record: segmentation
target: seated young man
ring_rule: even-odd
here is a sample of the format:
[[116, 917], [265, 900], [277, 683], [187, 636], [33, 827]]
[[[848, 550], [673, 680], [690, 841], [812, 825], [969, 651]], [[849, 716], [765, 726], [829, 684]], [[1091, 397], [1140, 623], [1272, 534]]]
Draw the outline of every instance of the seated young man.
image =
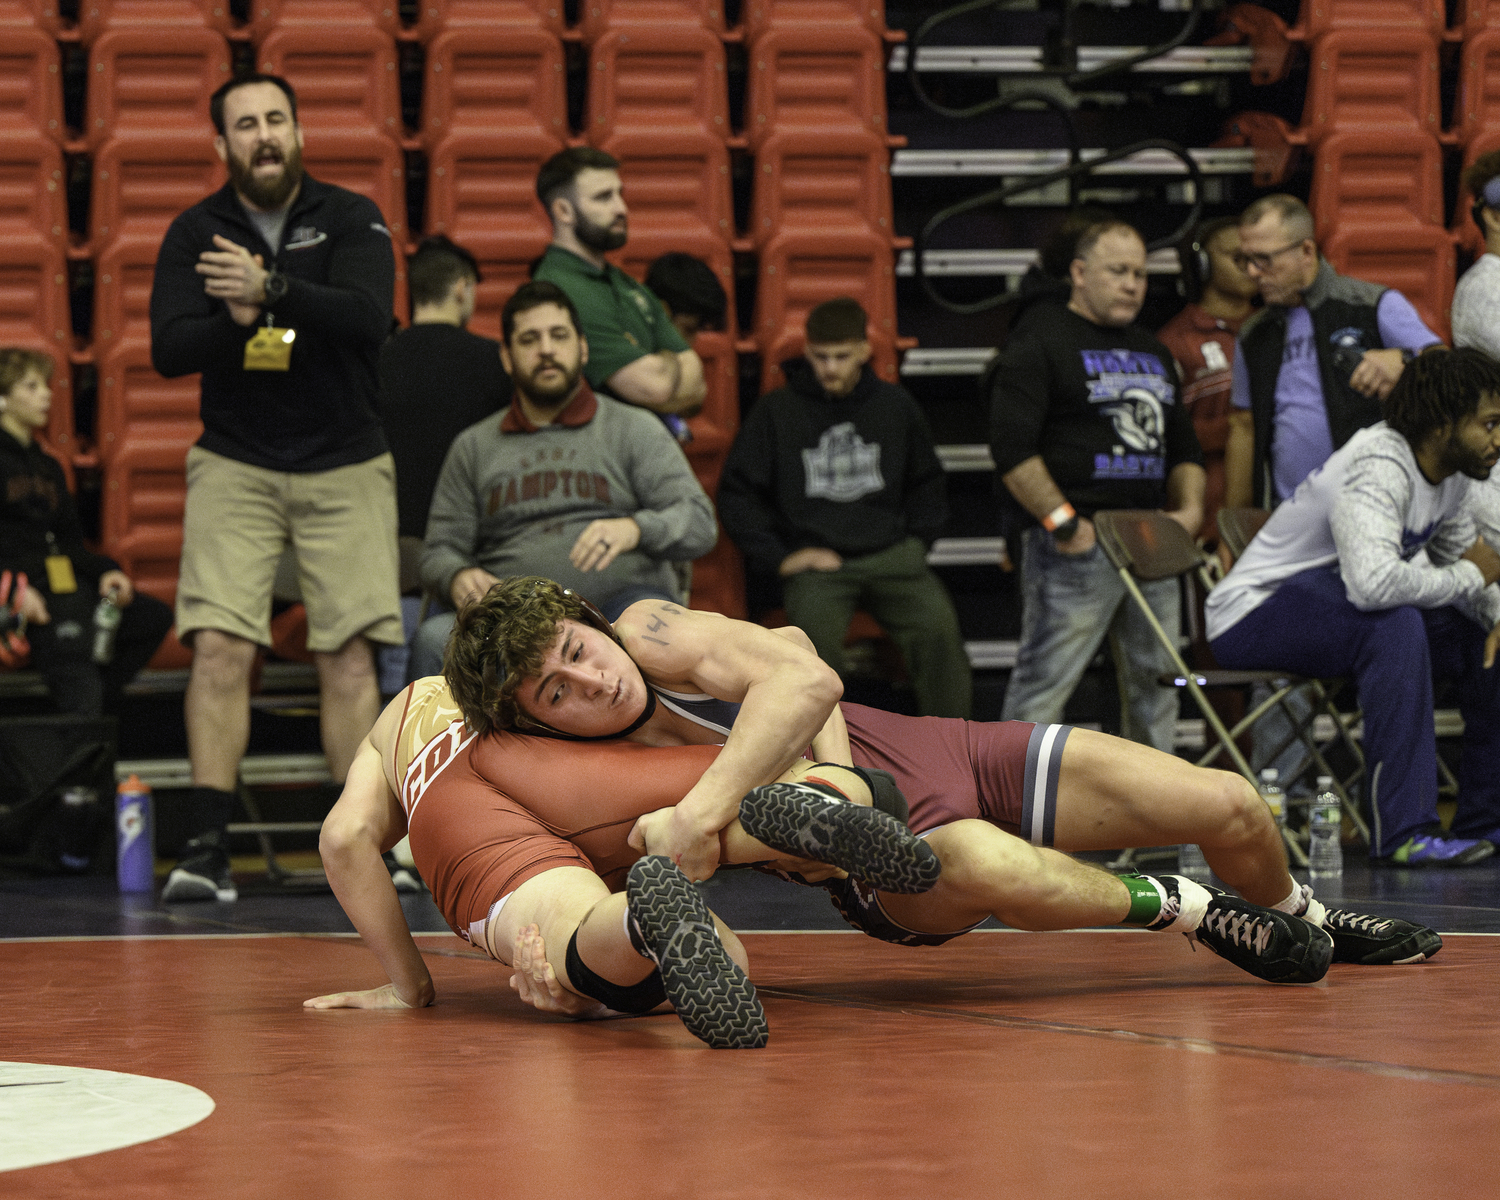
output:
[[[324, 824], [319, 846], [332, 889], [391, 981], [380, 988], [315, 997], [307, 1007], [421, 1007], [433, 1002], [433, 983], [409, 932], [381, 854], [408, 832], [414, 856], [445, 918], [456, 933], [502, 962], [514, 961], [528, 934], [559, 950], [544, 1006], [558, 1011], [646, 1012], [668, 998], [690, 1031], [714, 1047], [763, 1046], [768, 1033], [740, 942], [713, 918], [684, 874], [665, 857], [642, 857], [624, 844], [638, 814], [659, 806], [664, 796], [648, 764], [653, 752], [621, 740], [583, 748], [591, 775], [582, 778], [576, 762], [556, 762], [556, 744], [503, 732], [477, 738], [466, 726], [441, 677], [420, 680], [391, 702], [360, 749], [341, 796]], [[869, 807], [871, 796], [861, 774], [832, 764], [802, 765], [800, 776], [815, 772], [820, 785], [751, 794], [721, 836], [727, 861], [764, 861], [796, 854], [786, 867], [817, 872], [820, 860], [857, 871], [882, 887], [907, 890], [931, 887], [938, 870], [934, 853], [896, 820]], [[595, 812], [602, 781], [608, 781], [611, 801], [629, 810], [613, 827]], [[546, 820], [527, 809], [550, 805]], [[695, 780], [705, 764], [699, 761], [688, 770]]]
[[[841, 899], [896, 940], [945, 940], [993, 915], [1014, 927], [1039, 930], [1130, 922], [1187, 932], [1264, 978], [1296, 978], [1315, 971], [1318, 955], [1331, 951], [1336, 961], [1415, 962], [1441, 947], [1436, 933], [1408, 923], [1326, 908], [1291, 878], [1275, 823], [1253, 787], [1236, 775], [1193, 767], [1180, 759], [1104, 734], [1061, 726], [912, 718], [840, 703], [829, 716], [816, 757], [888, 771], [910, 805], [910, 828], [924, 834], [945, 868], [937, 885], [922, 897], [875, 896], [852, 882]], [[767, 630], [650, 600], [629, 608], [612, 628], [552, 582], [528, 578], [504, 581], [462, 614], [449, 650], [447, 673], [454, 695], [472, 729], [500, 728], [573, 739], [620, 737], [658, 747], [723, 743], [723, 751], [686, 794], [668, 759], [655, 769], [662, 795], [685, 794], [681, 803], [643, 816], [629, 836], [635, 850], [679, 856], [690, 877], [705, 878], [714, 864], [694, 832], [712, 825], [701, 789], [733, 752], [779, 719], [736, 702], [743, 685], [724, 670], [740, 643], [757, 644]], [[1196, 841], [1218, 875], [1250, 903], [1176, 878], [1115, 877], [1059, 853]], [[587, 746], [576, 744], [549, 761], [578, 757]], [[848, 751], [831, 745], [841, 725]]]
[[[1398, 865], [1466, 866], [1490, 856], [1500, 835], [1500, 674], [1493, 666], [1500, 637], [1500, 553], [1477, 534], [1473, 498], [1500, 459], [1500, 365], [1478, 349], [1427, 352], [1409, 364], [1383, 403], [1386, 420], [1356, 433], [1281, 504], [1207, 602], [1207, 630], [1216, 659], [1224, 668], [1281, 670], [1313, 677], [1353, 676], [1363, 716], [1366, 788], [1373, 816], [1371, 856]], [[1457, 808], [1449, 834], [1438, 823], [1433, 677], [1453, 679], [1465, 726]]]
[[[52, 358], [37, 351], [0, 348], [0, 570], [16, 578], [9, 604], [27, 623], [31, 667], [42, 674], [58, 710], [88, 718], [118, 711], [124, 688], [150, 659], [172, 626], [171, 609], [156, 598], [136, 593], [132, 581], [111, 558], [88, 551], [62, 467], [34, 437], [47, 427], [51, 404]], [[104, 663], [95, 656], [95, 610], [105, 596], [120, 610], [112, 650]]]

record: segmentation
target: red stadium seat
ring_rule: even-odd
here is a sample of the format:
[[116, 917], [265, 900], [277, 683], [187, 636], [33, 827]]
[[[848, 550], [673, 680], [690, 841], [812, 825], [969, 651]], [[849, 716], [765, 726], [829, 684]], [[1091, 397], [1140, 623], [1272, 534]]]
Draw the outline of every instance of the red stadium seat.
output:
[[59, 43], [39, 29], [5, 25], [0, 31], [0, 132], [32, 134], [42, 133], [60, 141], [66, 134], [63, 116]]
[[184, 456], [187, 448], [201, 433], [199, 379], [197, 375], [167, 380], [157, 373], [151, 363], [149, 343], [134, 341], [102, 356], [98, 368], [98, 407], [96, 425], [98, 451], [107, 468], [122, 448], [140, 442], [182, 444]]
[[1304, 39], [1311, 42], [1331, 31], [1346, 29], [1370, 30], [1403, 28], [1418, 31], [1431, 38], [1441, 38], [1446, 29], [1446, 6], [1443, 0], [1304, 0], [1297, 24], [1288, 33], [1294, 39]]
[[90, 146], [96, 147], [115, 134], [123, 132], [169, 133], [182, 131], [205, 139], [209, 96], [230, 77], [230, 51], [224, 36], [206, 28], [175, 27], [168, 38], [149, 28], [132, 27], [107, 30], [92, 46], [85, 133]]
[[361, 28], [374, 28], [392, 36], [400, 32], [399, 6], [396, 0], [252, 0], [249, 28], [252, 38], [258, 42], [275, 30], [294, 26]]
[[450, 133], [501, 130], [528, 130], [560, 138], [567, 136], [566, 76], [562, 44], [554, 33], [512, 25], [457, 28], [440, 33], [427, 49], [421, 124], [421, 139], [430, 147]]
[[307, 172], [318, 179], [364, 195], [374, 202], [381, 213], [397, 247], [404, 243], [406, 235], [405, 162], [400, 145], [390, 138], [376, 133], [330, 132], [317, 126], [306, 130], [303, 157]]
[[869, 316], [872, 340], [893, 344], [897, 336], [893, 254], [889, 239], [873, 233], [846, 232], [833, 239], [803, 232], [786, 232], [770, 240], [762, 249], [754, 336], [773, 367], [778, 361], [775, 350], [789, 334], [800, 340], [808, 313], [817, 305], [834, 297], [849, 296], [861, 303]]
[[30, 345], [45, 349], [62, 363], [66, 362], [72, 340], [68, 303], [67, 265], [62, 248], [36, 235], [9, 237], [0, 243], [0, 345]]
[[260, 70], [287, 78], [296, 90], [299, 123], [319, 133], [376, 132], [395, 139], [402, 136], [397, 51], [390, 35], [370, 26], [294, 24], [279, 27], [267, 36], [256, 53]]
[[1325, 234], [1350, 224], [1443, 224], [1442, 151], [1435, 138], [1423, 133], [1390, 131], [1385, 133], [1349, 132], [1330, 134], [1316, 150], [1310, 204], [1319, 232]]
[[96, 253], [118, 237], [137, 237], [158, 244], [175, 217], [224, 185], [227, 171], [207, 137], [202, 132], [155, 136], [128, 133], [105, 141], [94, 156], [89, 233]]
[[740, 621], [748, 618], [745, 598], [743, 560], [737, 548], [721, 528], [718, 541], [712, 551], [694, 562], [689, 606], [695, 610], [717, 612]]
[[592, 46], [586, 133], [596, 146], [622, 130], [675, 136], [684, 129], [698, 129], [723, 138], [730, 134], [724, 47], [722, 41], [700, 26], [650, 26], [606, 32]]
[[769, 30], [812, 24], [834, 25], [847, 29], [851, 23], [859, 23], [878, 36], [886, 33], [884, 0], [745, 0], [742, 10], [743, 29], [745, 40], [752, 43]]
[[1366, 29], [1340, 28], [1323, 36], [1314, 47], [1301, 133], [1314, 145], [1330, 133], [1343, 131], [1440, 133], [1438, 48], [1435, 40], [1423, 30], [1394, 28]]
[[739, 427], [738, 374], [738, 357], [732, 336], [722, 332], [704, 332], [694, 338], [693, 347], [703, 361], [707, 394], [703, 409], [688, 421], [694, 438], [684, 448], [703, 489], [711, 496], [715, 495], [725, 459]]
[[755, 147], [771, 134], [794, 129], [819, 132], [867, 131], [882, 137], [886, 136], [886, 112], [884, 52], [881, 40], [862, 26], [849, 27], [811, 25], [769, 30], [756, 40], [749, 52], [749, 78], [745, 135]]
[[433, 41], [446, 30], [464, 28], [492, 28], [498, 25], [519, 26], [531, 29], [539, 29], [562, 37], [566, 31], [562, 0], [417, 0], [418, 15], [415, 29], [419, 39], [425, 43]]
[[499, 311], [516, 287], [528, 277], [528, 265], [545, 251], [552, 238], [551, 225], [535, 193], [535, 178], [541, 163], [563, 148], [561, 140], [537, 132], [454, 133], [434, 147], [429, 156], [427, 223], [429, 232], [446, 234], [475, 255], [484, 276], [479, 286], [475, 317], [469, 328], [486, 336], [499, 337]]
[[8, 39], [17, 27], [36, 29], [54, 38], [64, 26], [58, 11], [57, 0], [0, 0], [0, 40]]
[[1500, 128], [1500, 28], [1489, 28], [1477, 33], [1462, 46], [1457, 97], [1454, 109], [1455, 134], [1459, 142], [1465, 144], [1486, 133]]
[[729, 152], [721, 139], [703, 131], [687, 130], [666, 139], [641, 132], [619, 131], [600, 146], [620, 161], [624, 192], [629, 209], [631, 235], [705, 232], [727, 241], [733, 234]]
[[894, 233], [889, 165], [891, 155], [883, 139], [863, 131], [826, 133], [791, 130], [769, 136], [756, 151], [751, 213], [751, 235], [760, 244], [782, 231], [823, 231], [829, 234], [844, 228], [867, 229], [888, 237]]
[[63, 249], [67, 243], [66, 174], [61, 150], [57, 142], [42, 133], [16, 134], [0, 132], [0, 245], [5, 239], [38, 237]]
[[1341, 273], [1398, 289], [1409, 299], [1429, 327], [1446, 339], [1449, 335], [1449, 314], [1455, 282], [1455, 255], [1453, 243], [1446, 230], [1436, 226], [1392, 226], [1356, 225], [1337, 229], [1321, 246], [1326, 258]]
[[124, 239], [117, 238], [99, 254], [95, 264], [93, 342], [96, 358], [102, 358], [127, 345], [150, 347], [150, 320], [149, 303], [159, 239], [133, 237]]
[[580, 0], [579, 32], [586, 43], [592, 43], [612, 29], [628, 30], [642, 25], [699, 26], [718, 36], [724, 35], [725, 21], [721, 0]]
[[82, 0], [78, 6], [78, 35], [84, 45], [90, 45], [108, 29], [131, 27], [150, 27], [160, 35], [167, 35], [174, 26], [204, 27], [228, 34], [234, 26], [228, 0]]

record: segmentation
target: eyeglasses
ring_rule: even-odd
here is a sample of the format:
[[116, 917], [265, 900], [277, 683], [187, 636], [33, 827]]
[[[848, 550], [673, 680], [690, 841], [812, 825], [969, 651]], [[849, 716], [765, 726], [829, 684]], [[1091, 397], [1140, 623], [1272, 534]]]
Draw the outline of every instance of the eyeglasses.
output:
[[1274, 258], [1291, 250], [1300, 248], [1306, 239], [1302, 239], [1286, 245], [1270, 252], [1264, 253], [1247, 254], [1240, 252], [1234, 254], [1231, 259], [1239, 269], [1244, 270], [1252, 266], [1257, 270], [1262, 272], [1269, 269]]

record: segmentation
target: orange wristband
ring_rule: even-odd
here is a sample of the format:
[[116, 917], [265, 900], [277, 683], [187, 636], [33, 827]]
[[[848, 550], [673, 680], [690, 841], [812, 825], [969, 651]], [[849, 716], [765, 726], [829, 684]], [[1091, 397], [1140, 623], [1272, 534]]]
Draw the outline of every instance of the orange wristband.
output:
[[1076, 513], [1070, 503], [1065, 501], [1041, 520], [1042, 527], [1048, 532], [1053, 532], [1060, 526], [1077, 517]]

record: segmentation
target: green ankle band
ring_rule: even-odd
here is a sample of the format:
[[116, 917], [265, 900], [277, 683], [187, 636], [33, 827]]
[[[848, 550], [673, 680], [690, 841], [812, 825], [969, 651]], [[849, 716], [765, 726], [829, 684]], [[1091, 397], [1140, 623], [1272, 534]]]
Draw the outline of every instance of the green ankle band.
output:
[[1147, 877], [1137, 874], [1129, 874], [1118, 876], [1129, 892], [1131, 904], [1129, 910], [1122, 923], [1128, 925], [1145, 926], [1155, 921], [1160, 914], [1162, 906], [1162, 897], [1155, 882]]

